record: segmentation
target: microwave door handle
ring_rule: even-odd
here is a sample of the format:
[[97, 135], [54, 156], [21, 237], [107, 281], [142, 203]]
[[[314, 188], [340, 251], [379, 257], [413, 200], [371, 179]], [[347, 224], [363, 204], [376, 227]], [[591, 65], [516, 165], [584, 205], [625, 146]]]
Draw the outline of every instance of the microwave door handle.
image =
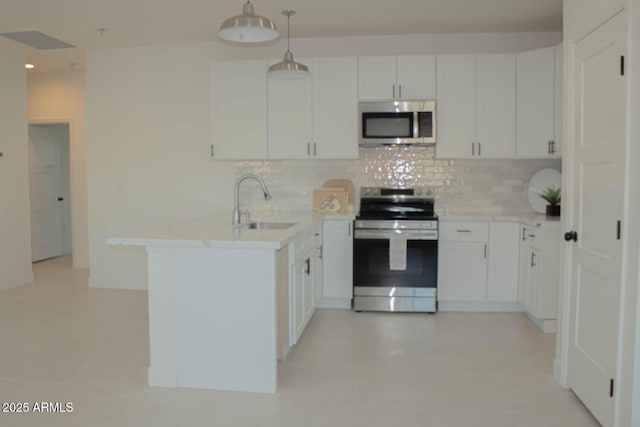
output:
[[419, 112], [415, 111], [413, 113], [413, 136], [414, 138], [418, 138], [420, 136], [419, 133]]

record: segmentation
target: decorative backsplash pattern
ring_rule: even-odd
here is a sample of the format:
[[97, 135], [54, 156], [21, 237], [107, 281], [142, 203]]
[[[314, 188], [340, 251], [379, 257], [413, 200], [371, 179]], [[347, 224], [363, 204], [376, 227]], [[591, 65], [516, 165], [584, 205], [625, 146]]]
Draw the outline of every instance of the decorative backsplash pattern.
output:
[[355, 184], [357, 194], [360, 186], [412, 187], [419, 186], [433, 188], [436, 204], [436, 211], [441, 214], [472, 213], [499, 214], [533, 213], [527, 199], [527, 184], [536, 172], [545, 168], [561, 169], [561, 159], [539, 160], [435, 160], [435, 147], [410, 147], [369, 147], [360, 149], [360, 158], [356, 160], [236, 161], [236, 176], [246, 173], [255, 173], [265, 180], [273, 196], [271, 201], [265, 203], [259, 191], [243, 190], [241, 197], [242, 206], [262, 215], [279, 214], [294, 210], [311, 210], [313, 189], [322, 186], [327, 179], [338, 178], [351, 179]]

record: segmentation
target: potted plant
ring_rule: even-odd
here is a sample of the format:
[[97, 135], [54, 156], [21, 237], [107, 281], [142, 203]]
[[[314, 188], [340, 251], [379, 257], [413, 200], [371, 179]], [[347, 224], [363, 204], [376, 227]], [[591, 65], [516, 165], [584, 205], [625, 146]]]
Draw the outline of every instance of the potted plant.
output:
[[549, 204], [546, 207], [546, 216], [560, 216], [561, 189], [559, 188], [550, 187], [545, 190], [538, 195]]

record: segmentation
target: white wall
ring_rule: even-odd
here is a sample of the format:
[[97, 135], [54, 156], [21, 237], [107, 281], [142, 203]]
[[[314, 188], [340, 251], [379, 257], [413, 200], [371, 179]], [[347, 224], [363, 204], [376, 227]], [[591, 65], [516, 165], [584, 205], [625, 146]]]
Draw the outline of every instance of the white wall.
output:
[[75, 268], [89, 268], [89, 250], [87, 208], [87, 188], [85, 122], [85, 84], [84, 73], [36, 73], [28, 75], [28, 107], [30, 123], [43, 123], [70, 122], [70, 162], [72, 235], [73, 263]]
[[28, 164], [26, 82], [24, 63], [25, 59], [23, 55], [0, 46], [0, 152], [4, 154], [0, 158], [0, 288], [2, 290], [33, 281], [33, 276], [31, 263]]
[[[105, 239], [110, 236], [121, 236], [139, 229], [207, 215], [213, 211], [230, 210], [236, 170], [233, 162], [212, 162], [209, 158], [209, 66], [212, 59], [264, 57], [280, 58], [285, 50], [282, 42], [276, 46], [258, 48], [228, 47], [218, 43], [192, 45], [91, 50], [87, 52], [87, 145], [90, 240], [90, 286], [140, 289], [146, 287], [146, 270], [145, 255], [142, 250], [106, 247]], [[461, 52], [512, 52], [557, 44], [561, 38], [559, 33], [534, 34], [402, 36], [334, 39], [296, 39], [292, 41], [292, 50], [299, 56], [356, 55]]]
[[[640, 0], [612, 0], [604, 2], [599, 0], [564, 0], [564, 48], [565, 80], [572, 84], [573, 45], [578, 41], [623, 9], [627, 8], [629, 33], [626, 77], [628, 86], [628, 110], [627, 169], [625, 199], [625, 222], [623, 230], [622, 313], [622, 324], [617, 377], [618, 381], [615, 426], [640, 426], [640, 350], [640, 295], [638, 295], [639, 284], [640, 224], [640, 165], [640, 124], [638, 120], [640, 113], [640, 29]], [[567, 302], [561, 305], [560, 317], [563, 321], [558, 332], [557, 360], [565, 363], [568, 345]], [[565, 91], [564, 107], [566, 147], [571, 147], [571, 118], [575, 113], [570, 91]], [[567, 296], [568, 266], [565, 268], [563, 294]], [[564, 170], [570, 170], [565, 155]]]

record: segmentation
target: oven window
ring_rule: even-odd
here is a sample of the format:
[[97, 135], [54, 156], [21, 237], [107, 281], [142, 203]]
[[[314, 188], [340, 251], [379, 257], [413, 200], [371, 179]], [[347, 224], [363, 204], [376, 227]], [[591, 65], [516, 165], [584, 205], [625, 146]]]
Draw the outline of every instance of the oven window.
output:
[[354, 241], [354, 286], [359, 287], [436, 287], [437, 281], [437, 263], [438, 245], [437, 240], [407, 240], [406, 270], [391, 270], [389, 263], [389, 239], [356, 239]]
[[409, 138], [413, 137], [413, 113], [406, 112], [404, 113], [362, 113], [362, 124], [363, 138]]

